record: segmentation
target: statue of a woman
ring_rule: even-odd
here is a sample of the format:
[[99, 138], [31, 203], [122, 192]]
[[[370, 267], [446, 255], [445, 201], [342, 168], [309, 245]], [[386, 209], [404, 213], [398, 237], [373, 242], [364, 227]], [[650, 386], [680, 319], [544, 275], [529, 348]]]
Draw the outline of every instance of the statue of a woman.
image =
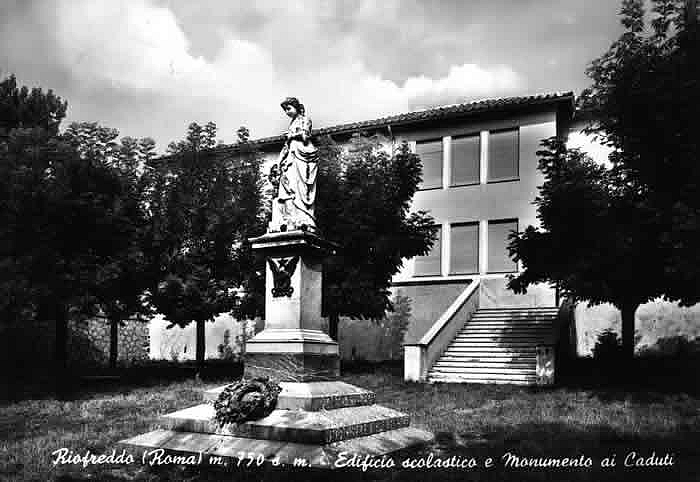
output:
[[285, 113], [292, 119], [287, 132], [285, 144], [280, 154], [277, 166], [279, 174], [279, 186], [277, 198], [273, 202], [271, 231], [302, 230], [315, 230], [316, 224], [314, 213], [314, 206], [316, 190], [316, 179], [318, 168], [318, 151], [311, 141], [312, 122], [306, 115], [304, 106], [295, 97], [288, 97], [280, 104]]

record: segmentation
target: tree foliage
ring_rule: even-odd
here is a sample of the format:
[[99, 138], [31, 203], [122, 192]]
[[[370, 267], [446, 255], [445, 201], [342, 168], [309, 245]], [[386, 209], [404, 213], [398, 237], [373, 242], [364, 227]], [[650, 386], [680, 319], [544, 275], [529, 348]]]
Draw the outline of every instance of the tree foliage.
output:
[[147, 215], [144, 191], [143, 167], [153, 156], [155, 144], [151, 138], [137, 139], [126, 137], [117, 142], [119, 131], [93, 123], [71, 123], [63, 136], [84, 161], [104, 165], [120, 180], [119, 197], [112, 208], [113, 223], [119, 227], [120, 237], [114, 240], [119, 249], [102, 265], [91, 293], [98, 308], [109, 320], [111, 329], [110, 356], [110, 365], [114, 366], [117, 362], [118, 344], [118, 328], [124, 320], [134, 316], [151, 315], [153, 311], [144, 298], [144, 293], [149, 287], [148, 266], [144, 251], [145, 232], [147, 224]]
[[[434, 231], [432, 218], [425, 212], [410, 213], [410, 204], [421, 180], [422, 168], [418, 156], [410, 152], [408, 145], [403, 143], [392, 154], [383, 149], [376, 139], [356, 138], [348, 152], [340, 156], [338, 161], [328, 160], [328, 167], [319, 177], [319, 224], [322, 231], [332, 240], [340, 244], [341, 248], [336, 256], [329, 258], [325, 271], [324, 302], [326, 312], [330, 317], [341, 316], [363, 319], [379, 319], [392, 307], [389, 290], [392, 278], [402, 267], [404, 259], [426, 254], [432, 245]], [[340, 162], [342, 169], [335, 167]]]
[[218, 314], [232, 311], [237, 300], [237, 291], [253, 266], [252, 255], [246, 241], [248, 237], [260, 234], [261, 220], [260, 190], [261, 186], [259, 156], [249, 147], [248, 132], [243, 128], [238, 131], [238, 146], [243, 155], [235, 162], [211, 149], [216, 145], [216, 124], [208, 123], [204, 128], [193, 122], [189, 127], [185, 140], [169, 144], [170, 157], [153, 162], [149, 203], [152, 217], [150, 238], [154, 247], [149, 255], [158, 278], [150, 298], [151, 303], [174, 325], [185, 326], [193, 321], [197, 322], [197, 359], [202, 363], [204, 356], [204, 322], [213, 320]]
[[627, 0], [622, 2], [621, 21], [626, 30], [605, 54], [591, 63], [587, 72], [594, 84], [579, 97], [580, 105], [594, 120], [587, 130], [613, 149], [609, 157], [610, 167], [597, 165], [578, 150], [570, 150], [558, 139], [544, 140], [539, 162], [546, 179], [536, 200], [541, 229], [530, 227], [512, 239], [509, 251], [526, 269], [508, 284], [521, 293], [529, 284], [546, 281], [556, 283], [569, 298], [597, 303], [610, 302], [622, 310], [624, 353], [631, 359], [634, 347], [634, 313], [639, 304], [661, 296], [688, 305], [700, 301], [700, 251], [700, 166], [698, 162], [700, 118], [700, 54], [695, 16], [688, 15], [683, 2], [676, 0], [654, 0], [649, 23], [645, 22], [643, 1]]
[[[65, 367], [66, 359], [67, 319], [94, 315], [101, 311], [125, 316], [141, 306], [132, 287], [140, 286], [138, 276], [131, 275], [138, 262], [137, 240], [143, 218], [132, 181], [104, 157], [81, 154], [70, 136], [53, 136], [41, 127], [30, 129], [13, 129], [2, 153], [0, 189], [2, 196], [0, 239], [2, 272], [0, 282], [2, 319], [22, 321], [34, 318], [54, 319], [56, 326], [56, 354], [59, 368]], [[135, 286], [122, 286], [128, 280]]]
[[589, 129], [615, 150], [610, 157], [615, 175], [623, 179], [629, 188], [640, 194], [640, 207], [650, 212], [646, 218], [654, 224], [650, 234], [655, 237], [664, 260], [663, 283], [667, 295], [686, 304], [692, 304], [700, 299], [696, 281], [697, 268], [700, 264], [700, 252], [696, 249], [700, 242], [700, 166], [698, 162], [700, 119], [700, 46], [697, 24], [697, 13], [687, 12], [691, 2], [676, 0], [657, 0], [653, 2], [651, 29], [645, 28], [642, 2], [628, 0], [623, 3], [622, 20], [627, 30], [608, 52], [591, 64], [588, 73], [593, 80], [593, 86], [582, 94], [582, 106], [590, 111], [597, 121]]
[[15, 75], [11, 75], [0, 82], [0, 136], [8, 135], [12, 129], [41, 127], [49, 136], [57, 136], [61, 121], [66, 116], [67, 102], [55, 95], [51, 88], [46, 92], [37, 87], [30, 89], [26, 86], [18, 87]]
[[92, 123], [72, 123], [64, 134], [59, 134], [60, 121], [65, 117], [67, 103], [51, 91], [17, 86], [15, 76], [0, 81], [0, 122], [4, 129], [1, 138], [0, 189], [2, 196], [0, 237], [1, 293], [0, 309], [3, 321], [22, 321], [41, 318], [55, 320], [57, 368], [64, 368], [67, 360], [66, 345], [68, 320], [103, 313], [110, 319], [113, 328], [110, 361], [116, 362], [116, 330], [118, 322], [130, 316], [149, 312], [141, 296], [145, 287], [141, 241], [146, 217], [141, 190], [139, 167], [153, 156], [154, 142], [150, 139], [125, 138], [118, 142], [118, 131]]
[[663, 285], [649, 282], [649, 275], [658, 275], [663, 263], [653, 256], [657, 247], [654, 239], [648, 235], [650, 212], [642, 208], [643, 196], [626, 186], [625, 182], [604, 166], [596, 163], [579, 149], [568, 149], [561, 139], [551, 138], [542, 142], [544, 149], [537, 152], [540, 157], [539, 168], [544, 174], [545, 180], [535, 201], [540, 223], [539, 229], [529, 226], [511, 242], [510, 252], [525, 268], [509, 285], [521, 293], [528, 285], [540, 282], [555, 282], [564, 296], [574, 301], [590, 301], [594, 303], [612, 302], [619, 306], [636, 303], [662, 295]]
[[[337, 325], [340, 315], [358, 319], [381, 319], [387, 311], [393, 309], [389, 290], [392, 276], [400, 270], [404, 259], [427, 253], [433, 243], [434, 230], [432, 218], [425, 212], [410, 213], [410, 204], [421, 180], [421, 165], [418, 156], [410, 152], [408, 145], [404, 143], [391, 152], [384, 150], [379, 139], [356, 136], [346, 152], [329, 138], [318, 139], [320, 157], [316, 206], [318, 226], [323, 236], [339, 245], [336, 255], [326, 259], [324, 267], [323, 308], [330, 321], [330, 335], [337, 339]], [[242, 305], [247, 309], [236, 312], [238, 317], [264, 314], [264, 270], [258, 267], [256, 280], [250, 280], [246, 287], [247, 298]]]

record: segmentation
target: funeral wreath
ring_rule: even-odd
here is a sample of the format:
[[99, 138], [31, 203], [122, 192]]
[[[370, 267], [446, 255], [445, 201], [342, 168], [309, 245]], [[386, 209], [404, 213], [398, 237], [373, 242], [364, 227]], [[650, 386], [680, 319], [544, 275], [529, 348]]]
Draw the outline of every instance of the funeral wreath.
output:
[[275, 408], [278, 396], [282, 389], [278, 383], [266, 377], [258, 377], [247, 380], [243, 379], [226, 387], [219, 395], [214, 404], [215, 412], [215, 420], [221, 428], [229, 423], [240, 424], [246, 421], [262, 418], [270, 414]]

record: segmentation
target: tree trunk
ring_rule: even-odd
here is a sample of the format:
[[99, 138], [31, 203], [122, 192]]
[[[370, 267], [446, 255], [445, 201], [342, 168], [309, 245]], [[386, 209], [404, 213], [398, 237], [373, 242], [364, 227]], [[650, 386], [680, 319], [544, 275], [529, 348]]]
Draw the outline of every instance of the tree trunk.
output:
[[118, 356], [118, 332], [120, 321], [118, 318], [110, 318], [110, 344], [109, 363], [109, 367], [113, 369], [116, 368]]
[[685, 7], [686, 25], [689, 30], [694, 30], [697, 28], [698, 20], [698, 0], [685, 0]]
[[55, 371], [55, 389], [56, 395], [59, 399], [64, 397], [69, 391], [67, 346], [68, 330], [68, 318], [66, 310], [64, 306], [55, 306], [54, 313], [56, 327], [55, 338], [55, 363], [54, 367]]
[[622, 318], [622, 350], [624, 359], [628, 362], [632, 362], [634, 357], [635, 339], [635, 314], [636, 310], [639, 305], [636, 303], [632, 303], [623, 305], [621, 310]]
[[388, 359], [391, 361], [395, 360], [394, 359], [394, 340], [390, 332], [388, 335]]
[[338, 334], [339, 316], [337, 313], [329, 314], [329, 335], [334, 341], [338, 342]]
[[204, 367], [205, 351], [205, 320], [196, 320], [196, 360], [198, 369], [200, 370]]

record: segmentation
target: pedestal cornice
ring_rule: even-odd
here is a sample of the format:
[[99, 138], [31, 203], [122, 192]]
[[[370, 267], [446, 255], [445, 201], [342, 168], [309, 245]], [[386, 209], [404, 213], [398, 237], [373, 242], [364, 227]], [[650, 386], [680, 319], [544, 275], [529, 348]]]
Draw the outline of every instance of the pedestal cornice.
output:
[[323, 238], [314, 232], [308, 231], [294, 230], [296, 231], [284, 231], [267, 233], [261, 236], [253, 238], [249, 238], [253, 249], [266, 252], [275, 251], [287, 251], [291, 249], [300, 250], [320, 255], [331, 255], [335, 253], [340, 246]]

